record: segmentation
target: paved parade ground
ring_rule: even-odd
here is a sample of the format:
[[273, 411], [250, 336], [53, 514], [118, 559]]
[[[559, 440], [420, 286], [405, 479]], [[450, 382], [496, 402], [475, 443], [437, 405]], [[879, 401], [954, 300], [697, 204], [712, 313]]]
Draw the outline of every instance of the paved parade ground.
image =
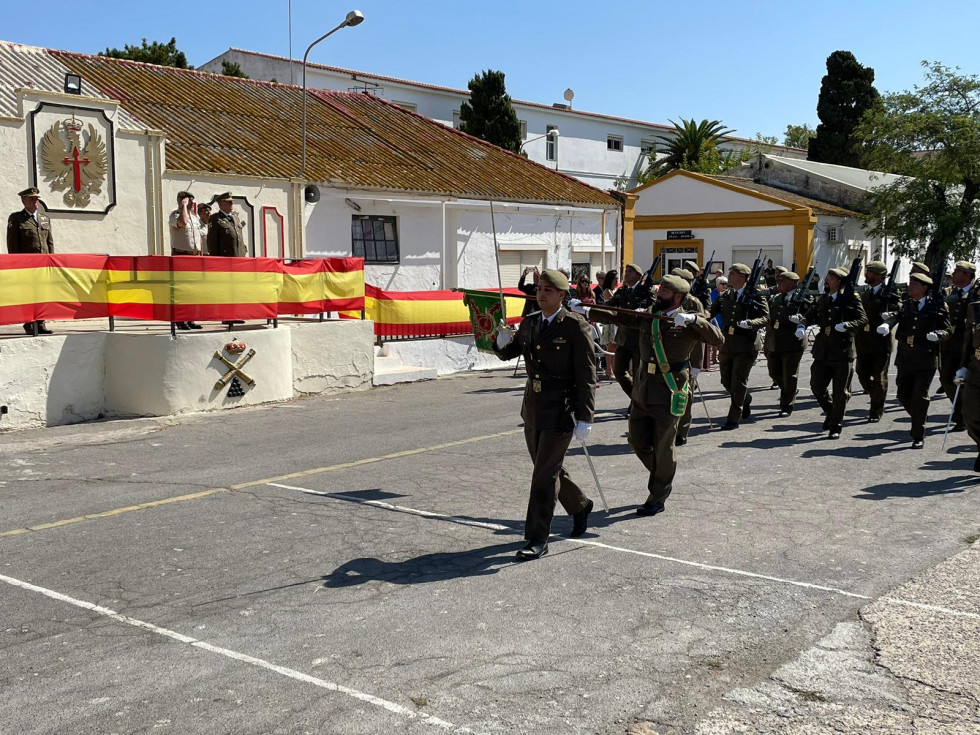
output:
[[[557, 516], [547, 557], [517, 564], [530, 472], [519, 417], [523, 381], [507, 369], [271, 406], [171, 419], [139, 419], [0, 435], [0, 732], [5, 733], [667, 733], [980, 732], [980, 552], [971, 545], [980, 533], [980, 476], [971, 471], [977, 450], [964, 433], [951, 434], [946, 454], [939, 449], [950, 402], [934, 396], [924, 451], [910, 450], [908, 418], [892, 398], [881, 424], [866, 424], [867, 396], [852, 396], [840, 441], [828, 441], [803, 372], [798, 410], [790, 419], [777, 419], [777, 398], [760, 359], [752, 375], [754, 416], [735, 432], [710, 431], [700, 402], [665, 514], [641, 519], [633, 511], [646, 497], [646, 476], [626, 443], [625, 397], [615, 383], [603, 382], [590, 450], [611, 509], [604, 514], [581, 449], [571, 452], [567, 466], [597, 504], [587, 536], [568, 540], [570, 518]], [[715, 423], [728, 409], [715, 372], [700, 379]]]

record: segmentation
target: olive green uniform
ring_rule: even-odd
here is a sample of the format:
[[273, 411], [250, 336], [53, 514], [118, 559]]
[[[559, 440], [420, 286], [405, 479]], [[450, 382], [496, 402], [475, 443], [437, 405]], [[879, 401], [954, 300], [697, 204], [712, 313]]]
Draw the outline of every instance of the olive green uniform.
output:
[[[967, 372], [958, 401], [963, 405], [963, 418], [968, 434], [980, 450], [980, 301], [974, 301], [967, 307], [964, 334], [963, 350], [959, 362], [961, 367], [967, 368]], [[980, 472], [980, 453], [973, 468]]]
[[[636, 330], [639, 336], [640, 365], [633, 380], [632, 405], [629, 420], [629, 445], [649, 472], [647, 507], [664, 502], [670, 494], [677, 464], [675, 442], [679, 417], [671, 412], [672, 392], [656, 358], [653, 342], [653, 321], [636, 314], [604, 312], [600, 307], [589, 310], [590, 319], [603, 323], [610, 323]], [[659, 329], [670, 373], [675, 385], [689, 391], [690, 360], [695, 348], [703, 342], [713, 346], [720, 346], [724, 340], [720, 330], [700, 313], [692, 325], [681, 328], [675, 327], [672, 322], [661, 321]], [[698, 314], [697, 310], [683, 307], [679, 311]], [[653, 313], [654, 306], [646, 311]]]
[[[970, 286], [967, 286], [965, 294], [963, 290], [954, 287], [944, 298], [948, 311], [950, 323], [950, 335], [948, 340], [944, 342], [940, 351], [940, 363], [939, 372], [941, 385], [948, 398], [952, 401], [955, 395], [956, 386], [953, 381], [958, 368], [966, 339], [966, 321], [967, 309], [970, 298]], [[961, 399], [952, 409], [952, 420], [954, 425], [962, 426], [964, 422], [963, 413], [963, 403]]]
[[[828, 294], [822, 294], [805, 314], [805, 324], [818, 328], [812, 351], [813, 360], [810, 383], [811, 390], [827, 417], [823, 428], [840, 434], [850, 390], [855, 354], [854, 333], [862, 328], [868, 321], [860, 300], [856, 295], [847, 296], [838, 292], [835, 298]], [[844, 332], [838, 332], [835, 327], [842, 322], [846, 328]], [[832, 386], [832, 394], [827, 391]]]
[[513, 341], [502, 348], [493, 347], [500, 359], [507, 360], [523, 355], [528, 373], [521, 414], [527, 448], [534, 464], [531, 482], [524, 537], [527, 541], [538, 544], [548, 542], [556, 499], [570, 516], [582, 511], [589, 500], [562, 465], [577, 421], [593, 423], [596, 373], [592, 327], [582, 318], [560, 306], [549, 325], [542, 326], [542, 312], [536, 312], [523, 319]]
[[[692, 411], [694, 402], [695, 378], [692, 382], [691, 390], [692, 392], [691, 399], [688, 403], [684, 415], [679, 419], [676, 440], [684, 443], [688, 437], [693, 420], [693, 415]], [[707, 310], [699, 298], [690, 293], [685, 295], [682, 304], [682, 308], [685, 312], [696, 313], [707, 318]], [[695, 345], [689, 360], [693, 368], [700, 368], [704, 358], [704, 350], [702, 342], [698, 341]]]
[[246, 245], [242, 236], [242, 226], [235, 213], [226, 214], [220, 211], [211, 215], [208, 225], [207, 244], [207, 254], [212, 256], [231, 257], [247, 257]]
[[[633, 381], [629, 374], [629, 369], [632, 364], [635, 370], [639, 357], [638, 345], [639, 341], [639, 334], [636, 329], [617, 329], [615, 340], [617, 345], [614, 355], [614, 377], [628, 397], [632, 395]], [[640, 282], [631, 287], [623, 284], [606, 303], [608, 306], [627, 309], [647, 308], [651, 304], [652, 297], [650, 288]]]
[[782, 412], [791, 413], [795, 407], [795, 400], [798, 390], [798, 378], [799, 368], [805, 349], [805, 340], [799, 339], [796, 335], [797, 324], [790, 320], [790, 316], [806, 312], [812, 303], [812, 298], [805, 293], [798, 302], [792, 302], [793, 290], [786, 294], [777, 294], [771, 299], [769, 311], [769, 321], [764, 342], [764, 352], [766, 356], [769, 375], [780, 391], [779, 407]]
[[38, 209], [37, 214], [37, 222], [25, 209], [9, 215], [7, 229], [7, 249], [9, 254], [51, 254], [55, 253], [50, 219]]
[[869, 419], [877, 420], [882, 417], [888, 389], [888, 373], [894, 341], [891, 331], [885, 335], [878, 334], [877, 329], [883, 322], [882, 314], [897, 313], [902, 307], [901, 295], [894, 291], [890, 297], [886, 295], [886, 286], [880, 285], [874, 289], [868, 288], [861, 295], [861, 300], [868, 322], [855, 333], [855, 343], [856, 353], [855, 372], [863, 389], [868, 393], [870, 401]]
[[[762, 346], [762, 338], [759, 331], [767, 325], [769, 309], [765, 297], [758, 291], [754, 294], [751, 304], [744, 314], [738, 302], [740, 290], [728, 289], [711, 304], [710, 317], [721, 316], [721, 330], [724, 336], [724, 343], [719, 350], [720, 377], [723, 387], [730, 393], [731, 401], [727, 419], [729, 424], [738, 424], [752, 400], [748, 392], [748, 381], [751, 369]], [[736, 325], [744, 319], [750, 322], [749, 328], [742, 328]]]
[[[937, 308], [929, 308], [928, 299], [922, 299], [926, 305], [920, 307], [920, 302], [909, 301], [888, 323], [895, 326], [895, 337], [898, 345], [896, 360], [897, 375], [896, 379], [897, 397], [911, 418], [911, 436], [914, 441], [923, 439], [930, 401], [929, 388], [938, 368], [938, 358], [942, 344], [949, 336], [949, 314], [945, 303], [940, 302]], [[925, 335], [934, 331], [939, 337], [939, 342], [930, 342]]]

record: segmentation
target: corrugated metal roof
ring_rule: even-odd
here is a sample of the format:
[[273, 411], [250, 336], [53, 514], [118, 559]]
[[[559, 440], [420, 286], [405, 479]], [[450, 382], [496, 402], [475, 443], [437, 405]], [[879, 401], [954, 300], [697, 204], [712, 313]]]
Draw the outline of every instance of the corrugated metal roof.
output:
[[[307, 102], [307, 179], [343, 186], [478, 198], [618, 208], [618, 201], [602, 191], [370, 95], [319, 91], [310, 93]], [[51, 50], [63, 64], [108, 95], [120, 100], [126, 109], [148, 125], [167, 132], [167, 170], [234, 174], [281, 179], [300, 176], [302, 91], [299, 87]]]
[[[64, 93], [65, 76], [70, 70], [48, 53], [47, 49], [0, 41], [0, 117], [20, 117], [20, 110], [14, 90], [21, 88], [30, 88], [49, 92]], [[117, 124], [125, 128], [145, 128], [120, 108]], [[89, 96], [104, 99], [111, 98], [92, 86], [83, 83], [83, 93]]]
[[809, 207], [814, 214], [858, 218], [863, 218], [865, 215], [844, 208], [769, 185], [757, 182], [751, 179], [733, 176], [719, 175], [713, 175], [708, 177], [715, 179], [763, 194], [783, 200], [789, 203]]
[[864, 191], [870, 191], [878, 187], [892, 184], [903, 179], [900, 175], [839, 165], [789, 158], [766, 154], [765, 158], [775, 163], [832, 181], [838, 182], [850, 187]]

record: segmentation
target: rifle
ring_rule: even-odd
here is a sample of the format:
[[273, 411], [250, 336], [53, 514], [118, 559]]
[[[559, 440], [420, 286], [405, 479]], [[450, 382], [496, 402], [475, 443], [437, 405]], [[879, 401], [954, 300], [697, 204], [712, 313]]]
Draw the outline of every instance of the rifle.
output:
[[750, 310], [755, 300], [757, 286], [763, 267], [763, 249], [760, 248], [751, 272], [743, 289], [742, 294], [736, 306], [736, 321], [741, 321], [747, 319]]
[[847, 298], [854, 298], [856, 282], [861, 270], [862, 257], [860, 256], [855, 258], [852, 262], [851, 268], [840, 289], [841, 295]]
[[945, 267], [943, 262], [939, 262], [931, 276], [933, 283], [929, 290], [923, 310], [932, 313], [938, 313], [941, 309], [944, 302], [942, 291], [942, 283], [945, 273]]
[[704, 304], [710, 305], [710, 290], [707, 284], [707, 279], [708, 273], [707, 269], [713, 261], [716, 251], [712, 251], [711, 257], [705, 263], [700, 274], [694, 280], [691, 286], [690, 292]]
[[653, 276], [660, 264], [663, 258], [663, 254], [661, 253], [656, 256], [651, 266], [643, 275], [640, 281], [644, 286], [648, 286], [652, 284]]
[[887, 282], [881, 291], [881, 295], [882, 303], [885, 304], [885, 308], [889, 310], [895, 297], [896, 291], [896, 280], [900, 264], [900, 260], [896, 258], [893, 263]]
[[809, 287], [810, 282], [813, 280], [816, 273], [815, 267], [811, 266], [804, 278], [800, 281], [788, 300], [788, 304], [797, 304], [801, 303]]

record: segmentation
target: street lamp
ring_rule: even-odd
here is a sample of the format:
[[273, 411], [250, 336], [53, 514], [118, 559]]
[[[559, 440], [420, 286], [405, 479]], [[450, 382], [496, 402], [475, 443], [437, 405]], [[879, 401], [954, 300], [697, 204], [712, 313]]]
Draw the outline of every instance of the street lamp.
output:
[[307, 106], [306, 82], [307, 60], [309, 54], [313, 47], [340, 29], [350, 26], [352, 27], [360, 24], [364, 19], [364, 15], [358, 10], [353, 10], [348, 12], [344, 21], [309, 45], [303, 57], [303, 100], [302, 123], [302, 167], [301, 176], [305, 176], [306, 158], [306, 128]]
[[557, 128], [553, 128], [546, 133], [542, 135], [526, 140], [519, 148], [519, 153], [523, 153], [525, 146], [529, 143], [544, 138], [551, 136], [554, 136], [555, 138], [559, 137], [560, 133]]

